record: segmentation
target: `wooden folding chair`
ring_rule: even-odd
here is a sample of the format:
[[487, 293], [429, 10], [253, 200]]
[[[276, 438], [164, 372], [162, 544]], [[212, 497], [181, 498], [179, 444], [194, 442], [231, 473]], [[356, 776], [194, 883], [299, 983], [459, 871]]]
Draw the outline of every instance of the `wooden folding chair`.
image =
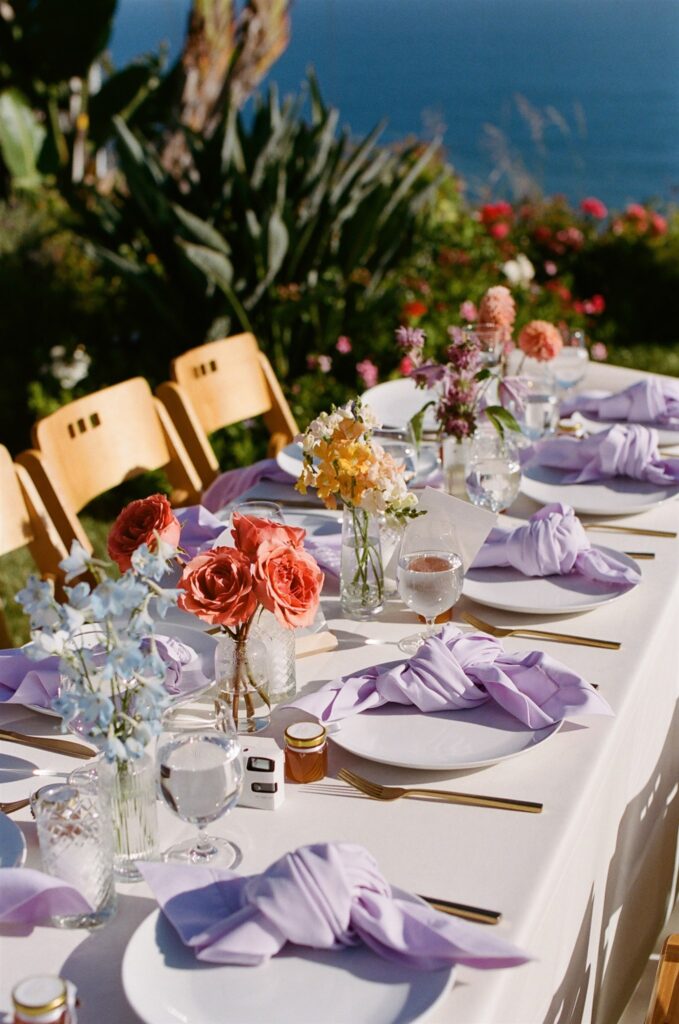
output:
[[269, 454], [274, 455], [294, 438], [299, 430], [269, 361], [259, 348], [253, 334], [245, 333], [199, 346], [180, 355], [171, 364], [172, 381], [160, 385], [156, 391], [171, 417], [200, 475], [203, 487], [207, 487], [219, 473], [219, 466], [208, 437], [215, 430], [262, 414], [270, 433]]
[[644, 1024], [679, 1024], [679, 934], [673, 934], [666, 939], [663, 946], [658, 966], [651, 1000]]
[[[0, 444], [0, 556], [27, 546], [42, 577], [56, 579], [59, 574], [58, 563], [68, 553], [30, 477], [23, 467], [14, 463], [8, 449]], [[4, 616], [0, 607], [0, 646], [5, 648], [13, 645]]]
[[199, 500], [201, 486], [199, 477], [163, 406], [152, 394], [148, 383], [138, 376], [76, 400], [38, 421], [33, 428], [34, 448], [22, 453], [16, 458], [29, 472], [67, 548], [75, 538], [91, 553], [92, 546], [78, 519], [78, 513], [94, 498], [125, 481], [148, 471], [163, 469], [174, 489], [173, 504], [187, 504]]

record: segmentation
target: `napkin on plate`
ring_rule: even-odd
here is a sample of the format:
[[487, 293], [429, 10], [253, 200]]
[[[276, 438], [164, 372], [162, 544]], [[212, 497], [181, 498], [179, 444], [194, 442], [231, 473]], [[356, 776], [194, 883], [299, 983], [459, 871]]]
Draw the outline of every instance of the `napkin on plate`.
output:
[[553, 502], [534, 513], [526, 523], [512, 530], [493, 529], [476, 557], [472, 568], [511, 566], [528, 577], [574, 574], [622, 589], [627, 589], [638, 584], [641, 578], [636, 570], [592, 546], [582, 525], [570, 506]]
[[[38, 661], [28, 657], [22, 648], [0, 651], [0, 702], [28, 704], [49, 708], [59, 692], [60, 684], [59, 659], [54, 655]], [[155, 638], [159, 654], [166, 665], [165, 687], [171, 695], [190, 693], [208, 686], [212, 680], [204, 673], [200, 656], [192, 647], [172, 637], [156, 634]]]
[[668, 486], [679, 483], [679, 458], [661, 458], [658, 449], [658, 436], [655, 430], [636, 424], [617, 424], [581, 440], [570, 437], [558, 437], [540, 441], [527, 451], [524, 468], [540, 465], [567, 471], [563, 478], [563, 483], [577, 483], [590, 482], [620, 476], [626, 476], [660, 486]]
[[498, 640], [484, 633], [464, 633], [453, 624], [446, 624], [439, 633], [427, 639], [410, 660], [373, 666], [339, 680], [330, 681], [315, 692], [298, 698], [286, 706], [306, 711], [324, 722], [333, 722], [391, 703], [416, 706], [423, 713], [470, 709], [492, 700], [530, 729], [540, 729], [572, 716], [587, 714], [612, 715], [610, 707], [587, 682], [560, 662], [539, 651], [512, 654], [505, 651]]
[[0, 925], [22, 925], [33, 926], [48, 923], [53, 916], [66, 916], [90, 913], [92, 909], [85, 897], [76, 889], [60, 879], [36, 870], [21, 867], [19, 868], [3, 868], [0, 872]]
[[227, 528], [227, 524], [218, 518], [202, 504], [175, 510], [175, 515], [181, 526], [181, 531], [179, 543], [190, 558], [209, 548], [216, 546], [217, 541]]
[[650, 377], [636, 382], [618, 393], [607, 395], [584, 393], [563, 400], [560, 412], [566, 417], [577, 411], [593, 420], [616, 420], [670, 427], [679, 429], [679, 381], [654, 377]]
[[378, 955], [397, 963], [426, 970], [436, 970], [458, 963], [483, 969], [516, 966], [531, 958], [484, 926], [453, 919], [423, 905], [395, 897], [369, 851], [351, 843], [328, 843], [302, 847], [283, 856], [260, 875], [240, 877], [225, 869], [151, 862], [139, 863], [140, 869], [182, 942], [193, 950], [200, 961], [257, 966], [278, 953], [288, 942], [311, 948], [337, 950], [363, 942]]
[[279, 466], [275, 459], [266, 459], [257, 462], [250, 466], [234, 469], [221, 474], [207, 489], [202, 496], [202, 505], [211, 512], [216, 512], [231, 503], [255, 485], [264, 480], [280, 483], [295, 483], [295, 478]]

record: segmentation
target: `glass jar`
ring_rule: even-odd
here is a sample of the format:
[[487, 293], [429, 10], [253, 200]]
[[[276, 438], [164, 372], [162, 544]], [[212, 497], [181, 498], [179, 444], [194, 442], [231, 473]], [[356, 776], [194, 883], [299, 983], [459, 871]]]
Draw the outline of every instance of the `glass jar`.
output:
[[285, 765], [286, 777], [289, 781], [303, 784], [322, 780], [327, 775], [327, 731], [320, 723], [305, 721], [292, 724], [285, 730]]
[[46, 975], [28, 976], [17, 983], [12, 991], [12, 1001], [14, 1013], [13, 1024], [76, 1024], [76, 987], [70, 982], [64, 981], [61, 977]]

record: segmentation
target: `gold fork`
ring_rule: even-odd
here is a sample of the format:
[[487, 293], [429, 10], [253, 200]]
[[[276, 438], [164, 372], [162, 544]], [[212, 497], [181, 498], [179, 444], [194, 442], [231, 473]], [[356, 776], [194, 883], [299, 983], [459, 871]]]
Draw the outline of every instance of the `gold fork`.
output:
[[441, 790], [384, 786], [370, 781], [342, 767], [338, 773], [338, 777], [371, 798], [383, 801], [391, 801], [404, 797], [438, 800], [445, 802], [533, 813], [540, 813], [544, 806], [537, 802], [500, 798]]
[[634, 527], [626, 527], [612, 524], [600, 523], [583, 523], [585, 530], [608, 532], [618, 532], [628, 534], [641, 536], [671, 538], [677, 538], [677, 533], [673, 531], [668, 531], [649, 529]]
[[618, 642], [609, 641], [586, 637], [521, 627], [510, 628], [500, 627], [485, 622], [467, 612], [463, 612], [462, 617], [464, 621], [476, 628], [497, 638], [516, 636], [528, 638], [546, 639], [564, 643], [613, 650], [619, 650], [622, 645]]
[[96, 756], [97, 751], [83, 745], [58, 738], [47, 738], [31, 736], [9, 730], [0, 730], [0, 741], [17, 743], [25, 746], [84, 759], [89, 759]]

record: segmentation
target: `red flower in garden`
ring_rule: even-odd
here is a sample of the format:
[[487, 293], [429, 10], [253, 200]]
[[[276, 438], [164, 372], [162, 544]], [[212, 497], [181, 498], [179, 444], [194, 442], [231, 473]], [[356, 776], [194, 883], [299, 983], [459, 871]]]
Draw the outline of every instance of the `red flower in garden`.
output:
[[483, 204], [479, 212], [481, 222], [485, 225], [489, 225], [504, 219], [511, 219], [513, 212], [511, 204], [505, 201], [500, 201], [496, 203]]
[[604, 297], [600, 294], [596, 294], [590, 298], [582, 300], [575, 300], [573, 303], [573, 310], [580, 314], [595, 316], [599, 315], [604, 312], [606, 305]]
[[552, 238], [552, 229], [545, 225], [538, 225], [533, 232], [533, 237], [536, 242], [541, 243], [546, 243]]
[[510, 228], [509, 224], [502, 222], [498, 222], [489, 226], [489, 234], [494, 238], [498, 240], [504, 239], [509, 234]]
[[567, 303], [571, 301], [572, 295], [570, 290], [561, 282], [556, 280], [546, 282], [544, 286], [546, 290], [550, 291], [564, 302]]
[[650, 227], [653, 234], [657, 236], [666, 235], [668, 228], [668, 223], [666, 218], [656, 212], [651, 212], [650, 217]]
[[404, 356], [401, 360], [399, 364], [399, 371], [401, 375], [405, 377], [409, 376], [414, 367], [413, 363], [409, 356]]
[[418, 318], [427, 313], [429, 307], [417, 300], [415, 300], [404, 304], [402, 312], [404, 318]]
[[607, 208], [602, 201], [595, 197], [587, 197], [581, 201], [580, 208], [582, 212], [596, 219], [605, 219], [608, 214]]

